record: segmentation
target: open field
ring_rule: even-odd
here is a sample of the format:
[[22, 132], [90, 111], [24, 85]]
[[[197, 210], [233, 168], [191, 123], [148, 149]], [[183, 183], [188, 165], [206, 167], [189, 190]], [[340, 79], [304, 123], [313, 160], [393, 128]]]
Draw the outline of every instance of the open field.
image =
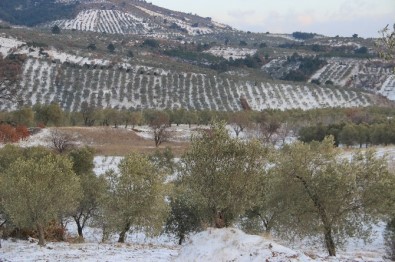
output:
[[[95, 149], [96, 155], [113, 156], [124, 156], [131, 152], [137, 152], [149, 154], [155, 152], [157, 149], [154, 142], [153, 139], [147, 139], [137, 135], [135, 131], [129, 129], [105, 127], [69, 127], [65, 128], [58, 128], [60, 130], [73, 135], [84, 145], [88, 145]], [[170, 147], [175, 155], [178, 156], [182, 154], [188, 147], [189, 143], [180, 141], [170, 141], [164, 143], [157, 148], [162, 151], [165, 147]]]

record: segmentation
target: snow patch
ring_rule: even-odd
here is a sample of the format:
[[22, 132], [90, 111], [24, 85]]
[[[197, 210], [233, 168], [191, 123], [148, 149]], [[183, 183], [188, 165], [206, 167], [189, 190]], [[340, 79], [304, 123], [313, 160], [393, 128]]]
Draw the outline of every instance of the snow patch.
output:
[[300, 252], [295, 251], [278, 244], [272, 241], [259, 236], [250, 235], [246, 234], [240, 230], [234, 228], [218, 229], [208, 228], [210, 229], [192, 236], [188, 244], [182, 248], [179, 255], [174, 261], [178, 262], [197, 261], [239, 261], [237, 262], [249, 261], [314, 261]]

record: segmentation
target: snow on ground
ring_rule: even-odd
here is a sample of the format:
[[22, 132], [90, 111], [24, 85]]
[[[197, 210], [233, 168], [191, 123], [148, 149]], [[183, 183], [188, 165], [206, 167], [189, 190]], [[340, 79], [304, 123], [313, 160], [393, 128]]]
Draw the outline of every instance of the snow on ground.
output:
[[28, 137], [27, 139], [19, 141], [18, 145], [22, 147], [27, 147], [42, 146], [47, 147], [51, 146], [50, 140], [49, 138], [51, 137], [51, 133], [50, 129], [46, 128], [42, 128], [44, 129], [41, 129], [36, 133]]
[[113, 170], [117, 173], [119, 172], [119, 170], [118, 166], [123, 157], [115, 156], [95, 156], [94, 159], [94, 173], [99, 176], [103, 174], [107, 171], [112, 169]]
[[395, 75], [389, 75], [386, 80], [383, 84], [379, 93], [386, 97], [390, 100], [395, 101]]
[[36, 242], [32, 243], [19, 240], [15, 242], [11, 241], [3, 241], [0, 257], [0, 261], [4, 262], [25, 261], [23, 262], [34, 261], [48, 261], [52, 262], [59, 261], [90, 261], [94, 262], [101, 261], [139, 261], [143, 262], [150, 261], [154, 262], [158, 261], [172, 261], [177, 254], [178, 253], [176, 248], [161, 246], [134, 244], [112, 244], [90, 243], [75, 244], [62, 242], [63, 243], [50, 243], [45, 247], [39, 247]]
[[180, 250], [180, 255], [174, 260], [182, 262], [193, 261], [237, 261], [241, 262], [246, 261], [283, 261], [314, 261], [300, 252], [295, 251], [275, 243], [275, 242], [259, 236], [249, 235], [246, 234], [240, 230], [234, 228], [218, 229], [210, 229], [192, 236], [188, 244]]
[[[382, 257], [385, 251], [382, 233], [385, 226], [383, 223], [375, 226], [371, 237], [373, 242], [365, 243], [359, 239], [349, 239], [348, 243], [343, 250], [338, 250], [337, 258], [328, 258], [325, 249], [316, 240], [314, 245], [307, 241], [303, 241], [291, 243], [281, 242], [252, 235], [248, 235], [237, 229], [230, 228], [226, 229], [210, 229], [192, 236], [181, 249], [176, 243], [176, 239], [165, 235], [155, 238], [151, 238], [142, 233], [130, 232], [127, 237], [127, 244], [116, 244], [117, 234], [113, 234], [107, 243], [101, 244], [102, 231], [98, 228], [88, 227], [84, 231], [86, 242], [81, 244], [67, 243], [50, 243], [45, 247], [39, 247], [36, 240], [32, 241], [17, 241], [9, 240], [3, 241], [0, 256], [0, 262], [19, 261], [162, 261], [320, 261], [329, 261], [334, 262], [339, 261], [368, 261], [373, 262], [384, 261]], [[109, 168], [117, 170], [117, 165], [122, 158], [114, 156], [96, 156], [94, 160], [95, 166], [94, 170], [97, 175], [103, 174]], [[42, 131], [19, 143], [22, 146], [47, 145], [50, 129], [42, 129]], [[174, 126], [171, 128], [179, 132], [179, 136], [189, 137], [196, 129], [196, 125], [191, 128], [187, 125]], [[395, 147], [377, 147], [377, 156], [387, 155], [389, 161], [395, 159]], [[67, 233], [71, 238], [76, 237], [76, 226], [71, 220], [67, 225]], [[137, 127], [145, 132], [149, 132], [149, 127]], [[290, 249], [282, 245], [291, 246], [294, 250]], [[345, 155], [351, 155], [349, 150]], [[202, 126], [198, 128], [208, 128]]]
[[[170, 133], [171, 135], [170, 140], [173, 141], [189, 141], [192, 135], [197, 134], [199, 130], [203, 129], [207, 129], [210, 127], [201, 125], [199, 126], [195, 125], [191, 125], [191, 128], [190, 126], [185, 124], [180, 124], [182, 125], [173, 125], [167, 129]], [[135, 131], [137, 135], [145, 139], [153, 139], [153, 133], [152, 129], [148, 126], [144, 125], [146, 126], [136, 126], [132, 129]]]
[[3, 56], [4, 57], [8, 55], [12, 49], [16, 49], [20, 47], [20, 46], [24, 44], [24, 42], [19, 41], [15, 39], [3, 37], [0, 37], [0, 52]]
[[172, 23], [176, 24], [187, 31], [189, 35], [193, 35], [208, 34], [212, 33], [213, 31], [211, 28], [199, 26], [194, 27], [189, 24], [189, 23], [173, 17], [169, 16], [144, 8], [140, 6], [137, 5], [135, 6], [152, 17], [159, 17]]
[[231, 58], [236, 59], [243, 59], [247, 57], [247, 55], [251, 55], [250, 56], [254, 55], [257, 51], [256, 49], [242, 48], [222, 47], [214, 47], [204, 52], [209, 53], [215, 56], [222, 57], [228, 60]]

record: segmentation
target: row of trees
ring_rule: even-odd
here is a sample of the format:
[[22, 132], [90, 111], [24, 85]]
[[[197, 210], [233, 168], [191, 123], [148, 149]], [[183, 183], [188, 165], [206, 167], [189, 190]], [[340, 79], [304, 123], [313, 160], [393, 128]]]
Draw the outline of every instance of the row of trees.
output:
[[318, 141], [322, 141], [326, 136], [331, 135], [334, 137], [335, 143], [337, 145], [353, 146], [358, 145], [361, 149], [363, 146], [367, 147], [370, 145], [387, 145], [395, 143], [395, 122], [391, 119], [386, 122], [372, 124], [360, 123], [361, 124], [347, 123], [333, 124], [325, 126], [321, 124], [301, 128], [299, 132], [299, 139], [305, 142]]
[[[8, 145], [0, 150], [0, 175], [1, 223], [7, 222], [8, 226], [36, 227], [39, 237], [39, 244], [44, 245], [45, 227], [52, 221], [72, 217], [76, 223], [79, 235], [83, 239], [83, 229], [88, 223], [103, 228], [103, 241], [113, 232], [119, 233], [119, 242], [124, 242], [127, 234], [132, 230], [142, 230], [156, 235], [163, 230], [178, 236], [181, 244], [188, 233], [201, 230], [208, 226], [213, 226], [218, 228], [240, 224], [247, 230], [266, 231], [285, 237], [305, 236], [316, 236], [322, 239], [330, 255], [335, 256], [337, 247], [349, 237], [356, 236], [366, 237], [374, 223], [393, 217], [395, 198], [393, 190], [395, 183], [395, 174], [389, 172], [385, 159], [376, 157], [374, 152], [358, 153], [350, 160], [339, 157], [339, 152], [334, 146], [333, 138], [328, 137], [324, 141], [307, 144], [300, 142], [285, 146], [280, 151], [254, 140], [245, 141], [230, 137], [224, 123], [213, 123], [211, 128], [193, 137], [191, 146], [176, 166], [170, 150], [150, 156], [133, 153], [125, 157], [119, 165], [119, 174], [111, 170], [99, 178], [93, 174], [93, 152], [88, 148], [75, 149], [57, 154], [42, 148], [31, 148], [23, 149]], [[168, 179], [177, 169], [176, 178]]]
[[233, 119], [245, 119], [245, 123], [256, 123], [265, 114], [278, 119], [283, 123], [298, 123], [302, 126], [316, 125], [321, 122], [323, 125], [338, 124], [345, 122], [349, 122], [355, 124], [364, 124], [384, 123], [392, 120], [395, 113], [394, 108], [388, 107], [344, 108], [328, 108], [305, 110], [297, 109], [281, 111], [281, 110], [250, 111], [234, 112], [202, 110], [191, 110], [181, 109], [160, 111], [148, 109], [136, 111], [114, 108], [101, 108], [92, 106], [86, 102], [82, 102], [80, 111], [76, 112], [69, 112], [62, 110], [60, 106], [56, 103], [48, 104], [37, 104], [32, 107], [21, 107], [20, 109], [8, 112], [0, 112], [0, 122], [4, 122], [16, 125], [24, 125], [29, 127], [36, 126], [40, 123], [45, 126], [91, 126], [110, 125], [117, 127], [121, 125], [130, 126], [148, 124], [152, 116], [160, 112], [167, 114], [169, 120], [169, 124], [190, 124], [207, 125], [213, 120], [222, 120], [232, 124]]

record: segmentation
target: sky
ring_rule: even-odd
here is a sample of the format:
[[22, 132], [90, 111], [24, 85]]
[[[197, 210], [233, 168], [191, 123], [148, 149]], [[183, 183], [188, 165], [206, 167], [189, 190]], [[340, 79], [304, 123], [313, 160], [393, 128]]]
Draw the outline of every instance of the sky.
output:
[[395, 0], [147, 0], [151, 3], [168, 9], [196, 14], [203, 17], [212, 17], [214, 21], [224, 23], [240, 30], [255, 32], [286, 33], [291, 33], [297, 31], [318, 33], [328, 36], [350, 36], [357, 34], [362, 37], [379, 37], [378, 31], [383, 28], [388, 24], [393, 25], [395, 22]]

